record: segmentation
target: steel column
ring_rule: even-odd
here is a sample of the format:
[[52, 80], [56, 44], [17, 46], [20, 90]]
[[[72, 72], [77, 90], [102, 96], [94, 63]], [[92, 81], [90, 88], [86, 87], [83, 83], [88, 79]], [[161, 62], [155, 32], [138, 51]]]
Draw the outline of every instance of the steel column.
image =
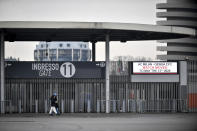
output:
[[95, 61], [96, 59], [96, 42], [92, 42], [92, 61]]
[[110, 60], [109, 57], [110, 59], [110, 50], [109, 43], [110, 39], [109, 41], [110, 37], [109, 39], [109, 34], [106, 34], [105, 38], [106, 37], [105, 51], [105, 55], [106, 67], [106, 76], [105, 80], [106, 92], [106, 113], [110, 113], [110, 85], [109, 76], [110, 62], [109, 64]]
[[1, 32], [0, 41], [0, 62], [1, 60], [0, 67], [1, 72], [0, 70], [1, 73], [0, 75], [0, 79], [1, 93], [1, 112], [2, 114], [5, 113], [4, 104], [4, 97], [5, 99], [4, 94], [4, 89], [5, 81], [4, 70], [5, 72], [4, 67], [4, 54], [5, 56], [4, 50], [5, 52], [4, 45], [4, 34], [5, 33]]

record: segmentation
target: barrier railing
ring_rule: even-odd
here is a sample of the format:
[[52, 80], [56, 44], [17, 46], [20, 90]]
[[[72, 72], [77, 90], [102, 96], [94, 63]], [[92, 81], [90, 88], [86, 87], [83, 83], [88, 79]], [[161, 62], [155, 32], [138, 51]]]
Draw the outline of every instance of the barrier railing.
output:
[[141, 112], [139, 113], [148, 112], [186, 112], [188, 111], [187, 106], [187, 100], [183, 100], [169, 99], [167, 99], [162, 100], [128, 100], [128, 112]]
[[[3, 100], [5, 101], [0, 101], [0, 113], [4, 112], [7, 113], [12, 113], [12, 104], [10, 100]], [[3, 112], [2, 107], [5, 107], [3, 108], [4, 110]]]
[[[110, 100], [110, 105], [111, 113], [122, 112], [135, 112], [139, 113], [150, 112], [188, 112], [187, 101], [187, 100], [172, 99], [156, 100], [140, 100], [142, 99], [137, 100], [133, 99], [128, 99], [130, 100]], [[0, 101], [0, 107], [4, 106], [5, 108], [5, 113], [12, 113], [13, 111], [14, 106], [12, 105], [11, 101], [7, 100], [3, 101]], [[106, 102], [105, 100], [97, 100], [96, 105], [96, 111], [94, 112], [100, 113], [104, 113], [106, 108], [105, 106]], [[93, 112], [93, 106], [90, 101], [88, 101], [86, 106], [84, 112], [89, 112], [87, 113]], [[59, 107], [59, 111], [60, 109], [61, 113], [64, 113], [65, 111], [66, 104], [64, 100], [60, 100]], [[49, 100], [45, 100], [44, 104], [45, 108], [44, 113], [48, 113], [50, 108], [50, 102]], [[23, 106], [21, 101], [19, 100], [17, 108], [17, 113], [22, 113], [23, 111]], [[75, 107], [74, 102], [72, 99], [70, 102], [70, 107], [69, 112], [74, 113], [75, 111]], [[34, 109], [33, 113], [39, 113], [39, 109], [38, 100], [35, 100]], [[0, 110], [1, 112], [1, 107]]]

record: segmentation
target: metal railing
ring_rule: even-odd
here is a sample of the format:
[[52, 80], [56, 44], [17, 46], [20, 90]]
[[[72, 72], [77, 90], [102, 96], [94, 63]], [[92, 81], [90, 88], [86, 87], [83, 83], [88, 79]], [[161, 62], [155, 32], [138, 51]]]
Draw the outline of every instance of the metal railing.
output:
[[[73, 112], [105, 112], [105, 83], [104, 79], [21, 79], [6, 79], [5, 99], [10, 101], [1, 102], [5, 107], [6, 112], [17, 112], [33, 113], [37, 112], [40, 113], [44, 113], [48, 112], [50, 107], [50, 103], [49, 99], [54, 91], [58, 94], [59, 106], [62, 113]], [[197, 61], [188, 63], [188, 86], [184, 88], [188, 90], [182, 93], [186, 93], [185, 97], [182, 97], [180, 83], [176, 82], [131, 82], [129, 74], [132, 73], [127, 69], [131, 68], [128, 62], [111, 62], [110, 89], [110, 102], [111, 112], [165, 112], [178, 111], [183, 112], [187, 111], [196, 112], [196, 96], [193, 94], [197, 92], [196, 84], [197, 86], [197, 75], [194, 74], [196, 73]]]
[[188, 110], [187, 104], [187, 100], [170, 99], [165, 99], [163, 100], [128, 100], [128, 112], [137, 112], [141, 113], [146, 112], [187, 112]]
[[[12, 113], [12, 104], [10, 100], [3, 100], [5, 101], [0, 101], [0, 113], [5, 113], [3, 112], [8, 113]], [[2, 110], [2, 108], [3, 106], [4, 108], [3, 109], [5, 110]]]
[[[135, 112], [139, 113], [150, 112], [188, 112], [188, 105], [187, 100], [170, 99], [162, 100], [141, 100], [129, 99], [128, 101], [124, 100], [110, 100], [110, 105], [111, 113], [122, 112]], [[0, 101], [0, 107], [3, 106], [5, 107], [5, 113], [12, 113], [14, 108], [11, 102], [12, 101], [6, 100], [4, 101]], [[106, 100], [97, 100], [96, 105], [96, 112], [99, 113], [103, 113], [105, 112]], [[66, 104], [65, 106], [66, 102], [63, 100], [61, 100], [59, 104], [59, 109], [61, 113], [64, 113], [65, 112]], [[49, 100], [45, 100], [44, 105], [44, 113], [48, 113], [49, 111], [50, 106], [50, 102]], [[90, 101], [88, 101], [86, 107], [85, 106], [86, 110], [85, 112], [89, 112], [87, 113], [93, 112], [93, 106], [92, 106]], [[74, 100], [71, 100], [70, 103], [70, 108], [69, 112], [76, 112], [75, 109]], [[35, 100], [34, 108], [33, 112], [36, 113], [40, 112], [38, 110], [39, 106], [38, 104], [38, 100]], [[23, 111], [22, 106], [23, 108], [23, 106], [20, 100], [18, 103], [18, 106], [17, 113], [22, 113]]]

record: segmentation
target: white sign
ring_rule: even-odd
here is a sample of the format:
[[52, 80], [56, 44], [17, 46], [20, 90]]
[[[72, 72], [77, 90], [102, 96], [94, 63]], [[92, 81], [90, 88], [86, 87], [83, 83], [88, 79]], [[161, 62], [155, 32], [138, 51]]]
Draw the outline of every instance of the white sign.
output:
[[133, 74], [177, 74], [177, 62], [133, 62]]
[[72, 63], [68, 62], [64, 63], [63, 63], [60, 68], [60, 72], [63, 77], [70, 78], [74, 75], [76, 70], [74, 65]]

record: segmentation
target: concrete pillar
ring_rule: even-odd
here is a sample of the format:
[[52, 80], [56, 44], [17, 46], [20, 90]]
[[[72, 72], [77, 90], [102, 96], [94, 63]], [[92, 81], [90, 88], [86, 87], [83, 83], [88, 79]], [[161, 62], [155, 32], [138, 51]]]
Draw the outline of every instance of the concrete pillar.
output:
[[5, 99], [4, 93], [5, 79], [5, 74], [4, 76], [5, 72], [4, 68], [5, 70], [4, 65], [4, 57], [5, 53], [4, 50], [5, 52], [4, 41], [4, 34], [2, 31], [0, 34], [0, 62], [1, 60], [0, 65], [0, 74], [1, 72], [0, 76], [0, 80], [1, 94], [1, 113], [3, 114], [5, 113], [5, 109], [4, 104], [5, 106], [4, 101], [4, 97]]
[[110, 39], [109, 41], [110, 37], [109, 39], [109, 34], [106, 34], [106, 39], [105, 50], [105, 54], [106, 68], [106, 76], [105, 80], [106, 92], [106, 113], [110, 113], [110, 84], [109, 77], [110, 65], [109, 61], [110, 63], [110, 49], [109, 45]]
[[96, 59], [96, 42], [92, 42], [92, 61], [95, 61]]

